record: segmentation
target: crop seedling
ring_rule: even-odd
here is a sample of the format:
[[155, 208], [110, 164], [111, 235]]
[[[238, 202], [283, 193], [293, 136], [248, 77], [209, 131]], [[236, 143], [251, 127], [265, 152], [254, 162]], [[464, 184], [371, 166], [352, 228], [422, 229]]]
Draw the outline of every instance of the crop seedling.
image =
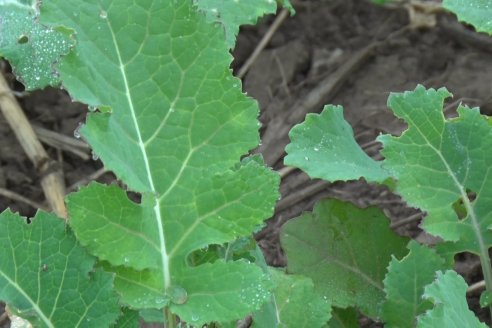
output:
[[[384, 135], [377, 138], [383, 145], [384, 161], [374, 161], [359, 148], [339, 106], [327, 106], [321, 114], [309, 115], [304, 123], [292, 129], [286, 164], [301, 168], [311, 176], [332, 181], [364, 178], [369, 182], [389, 185], [412, 206], [425, 210], [424, 230], [443, 239], [434, 249], [393, 234], [383, 213], [376, 208], [360, 209], [341, 201], [323, 200], [310, 212], [288, 222], [282, 229], [281, 242], [289, 260], [285, 271], [268, 267], [252, 236], [272, 213], [278, 194], [279, 178], [256, 155], [239, 159], [259, 144], [256, 102], [242, 94], [240, 81], [231, 75], [229, 49], [233, 47], [240, 24], [255, 23], [259, 16], [277, 11], [277, 2], [272, 0], [226, 1], [217, 0], [59, 1], [0, 0], [0, 55], [11, 63], [14, 72], [30, 91], [48, 86], [63, 86], [74, 100], [88, 105], [91, 110], [80, 132], [107, 169], [113, 171], [126, 188], [92, 183], [67, 196], [68, 221], [42, 211], [29, 221], [6, 209], [0, 216], [0, 299], [8, 304], [10, 312], [27, 320], [36, 327], [138, 327], [140, 320], [165, 323], [166, 327], [235, 327], [236, 321], [251, 314], [254, 327], [357, 327], [357, 310], [391, 327], [485, 327], [466, 306], [466, 282], [451, 268], [454, 254], [466, 251], [480, 255], [487, 289], [482, 298], [482, 306], [490, 306], [492, 271], [488, 251], [492, 243], [492, 179], [488, 174], [492, 164], [492, 129], [489, 119], [477, 111], [460, 105], [457, 118], [445, 119], [442, 112], [443, 101], [451, 94], [445, 89], [433, 90], [418, 86], [414, 91], [391, 95], [387, 104], [409, 127], [400, 137]], [[480, 30], [492, 34], [490, 9], [480, 1], [447, 0], [444, 5]], [[141, 195], [139, 202], [130, 200], [127, 190]], [[278, 3], [291, 8], [286, 0]], [[460, 220], [457, 211], [466, 215]]]
[[[465, 296], [467, 286], [463, 279], [451, 269], [454, 255], [464, 252], [472, 252], [480, 257], [486, 288], [481, 298], [481, 306], [489, 307], [492, 288], [492, 276], [489, 249], [492, 245], [491, 222], [492, 217], [490, 169], [492, 165], [492, 156], [485, 150], [492, 146], [492, 131], [489, 118], [480, 114], [478, 109], [459, 105], [457, 118], [445, 119], [442, 111], [444, 100], [452, 95], [445, 89], [433, 90], [419, 86], [413, 91], [390, 95], [388, 105], [396, 116], [404, 121], [408, 127], [399, 137], [381, 135], [377, 140], [383, 144], [383, 161], [374, 161], [357, 145], [351, 128], [343, 118], [343, 109], [339, 106], [326, 106], [321, 114], [311, 114], [290, 132], [291, 144], [287, 146], [285, 164], [301, 168], [313, 178], [320, 178], [330, 181], [345, 181], [363, 178], [372, 183], [386, 184], [404, 198], [408, 204], [426, 212], [423, 227], [427, 232], [443, 239], [434, 249], [410, 241], [405, 249], [403, 239], [398, 240], [388, 228], [388, 222], [376, 208], [358, 209], [349, 204], [331, 200], [322, 201], [315, 206], [314, 212], [290, 221], [283, 226], [281, 241], [288, 258], [288, 272], [311, 277], [316, 287], [338, 308], [356, 307], [367, 316], [395, 327], [484, 327], [468, 308]], [[476, 2], [444, 1], [446, 7], [457, 12], [458, 16], [476, 25], [479, 31], [492, 33], [488, 6]]]
[[[242, 93], [240, 81], [233, 77], [229, 68], [231, 57], [229, 51], [240, 24], [254, 22], [258, 16], [276, 11], [276, 1], [253, 1], [248, 4], [221, 5], [221, 1], [145, 1], [44, 1], [40, 9], [38, 1], [2, 1], [0, 15], [0, 54], [11, 62], [14, 71], [29, 90], [49, 85], [62, 85], [74, 99], [93, 108], [80, 132], [107, 169], [113, 171], [129, 190], [142, 194], [140, 203], [131, 202], [122, 188], [94, 183], [67, 197], [68, 225], [51, 214], [39, 212], [31, 223], [7, 210], [1, 216], [0, 298], [6, 302], [12, 312], [27, 319], [37, 327], [96, 327], [137, 325], [140, 314], [166, 323], [169, 328], [180, 322], [195, 326], [211, 323], [227, 325], [259, 309], [268, 300], [273, 285], [268, 271], [263, 270], [246, 251], [256, 248], [244, 240], [271, 215], [278, 195], [278, 177], [255, 157], [238, 160], [258, 143], [257, 104]], [[238, 252], [225, 256], [221, 249], [234, 250]]]

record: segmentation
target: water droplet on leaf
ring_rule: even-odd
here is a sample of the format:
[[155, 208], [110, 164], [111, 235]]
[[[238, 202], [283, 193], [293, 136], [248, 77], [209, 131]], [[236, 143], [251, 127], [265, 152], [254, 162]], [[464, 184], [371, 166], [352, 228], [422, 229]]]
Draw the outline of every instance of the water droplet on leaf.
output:
[[74, 137], [78, 139], [80, 139], [81, 136], [80, 131], [80, 130], [83, 125], [82, 123], [79, 123], [77, 127], [74, 131]]
[[167, 298], [161, 297], [157, 297], [159, 298], [156, 298], [154, 302], [155, 302], [156, 305], [161, 306], [168, 302]]
[[166, 290], [166, 295], [168, 295], [173, 303], [176, 304], [184, 304], [187, 300], [187, 293], [185, 289], [180, 286], [174, 285], [169, 287]]

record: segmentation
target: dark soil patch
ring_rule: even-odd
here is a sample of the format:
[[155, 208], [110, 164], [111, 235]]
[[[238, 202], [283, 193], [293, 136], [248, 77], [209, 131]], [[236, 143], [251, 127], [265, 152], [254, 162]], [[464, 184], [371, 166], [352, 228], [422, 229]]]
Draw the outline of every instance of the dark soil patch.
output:
[[[344, 105], [346, 118], [353, 126], [358, 142], [371, 146], [365, 150], [375, 158], [380, 158], [378, 144], [370, 144], [379, 133], [399, 134], [405, 126], [387, 110], [386, 101], [390, 91], [413, 90], [417, 84], [437, 88], [445, 86], [454, 94], [453, 102], [461, 101], [472, 106], [480, 106], [485, 114], [492, 114], [491, 82], [492, 60], [488, 46], [468, 35], [463, 27], [464, 34], [453, 33], [453, 17], [440, 14], [434, 28], [400, 31], [409, 22], [405, 9], [389, 9], [373, 5], [366, 1], [344, 0], [314, 0], [295, 2], [297, 15], [285, 21], [243, 80], [245, 91], [260, 101], [263, 142], [258, 151], [263, 153], [268, 164], [277, 169], [281, 170], [284, 145], [288, 143], [287, 131], [295, 124], [300, 123], [306, 112], [296, 113], [295, 105], [332, 76], [336, 76], [343, 65], [372, 45], [377, 43], [371, 53], [339, 81], [336, 89], [322, 95], [318, 106], [310, 107], [309, 111], [320, 112], [325, 102]], [[330, 184], [311, 180], [303, 173], [294, 170], [283, 179], [281, 187], [282, 199], [267, 227], [256, 236], [271, 266], [285, 266], [286, 262], [279, 244], [279, 229], [283, 223], [305, 211], [309, 211], [318, 200], [329, 197], [351, 201], [359, 206], [375, 205], [383, 209], [394, 224], [418, 213], [385, 188], [372, 186], [362, 181]], [[48, 89], [32, 93], [19, 99], [32, 124], [72, 137], [79, 123], [84, 121], [86, 107], [72, 102], [64, 91]], [[44, 197], [35, 171], [5, 121], [0, 116], [0, 187], [20, 194], [36, 202], [43, 203]], [[84, 160], [73, 154], [48, 147], [51, 157], [57, 159], [62, 166], [67, 187], [84, 180], [101, 167], [101, 162], [92, 160]], [[237, 71], [245, 61], [275, 18], [267, 16], [258, 26], [242, 28], [234, 55], [233, 68]], [[483, 280], [476, 256], [464, 255], [457, 258], [456, 268], [470, 284]], [[0, 211], [9, 208], [26, 216], [34, 216], [35, 209], [21, 202], [0, 196]], [[419, 219], [397, 228], [397, 233], [424, 241], [429, 240], [418, 227]], [[479, 308], [478, 293], [469, 297], [470, 305], [482, 320], [489, 320], [486, 312]], [[110, 173], [98, 178], [105, 183], [115, 178]], [[362, 318], [361, 324], [367, 328], [378, 325]], [[453, 116], [454, 104], [446, 113]], [[20, 88], [18, 84], [11, 82], [16, 89]]]

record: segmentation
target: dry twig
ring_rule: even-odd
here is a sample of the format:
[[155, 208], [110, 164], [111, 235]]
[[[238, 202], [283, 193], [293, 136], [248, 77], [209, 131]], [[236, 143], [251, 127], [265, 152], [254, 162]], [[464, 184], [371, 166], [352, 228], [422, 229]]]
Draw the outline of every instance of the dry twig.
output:
[[40, 140], [42, 142], [52, 147], [68, 152], [70, 152], [78, 156], [83, 160], [87, 160], [91, 159], [90, 148], [87, 143], [82, 141], [41, 127], [33, 125], [33, 128]]
[[288, 17], [289, 13], [289, 9], [283, 8], [272, 24], [269, 28], [267, 32], [260, 41], [250, 56], [239, 70], [237, 74], [237, 78], [243, 78], [249, 69], [258, 57], [262, 51], [267, 45], [284, 20]]
[[66, 207], [63, 200], [65, 192], [61, 171], [57, 167], [56, 162], [50, 159], [48, 155], [39, 141], [34, 131], [17, 101], [12, 94], [5, 78], [0, 73], [0, 109], [12, 129], [25, 152], [34, 165], [40, 177], [42, 188], [50, 206], [57, 215], [63, 218], [67, 217]]
[[0, 195], [5, 196], [3, 197], [9, 198], [16, 201], [22, 202], [36, 209], [42, 209], [46, 211], [50, 211], [45, 206], [39, 203], [33, 201], [23, 196], [9, 190], [2, 188], [0, 188]]

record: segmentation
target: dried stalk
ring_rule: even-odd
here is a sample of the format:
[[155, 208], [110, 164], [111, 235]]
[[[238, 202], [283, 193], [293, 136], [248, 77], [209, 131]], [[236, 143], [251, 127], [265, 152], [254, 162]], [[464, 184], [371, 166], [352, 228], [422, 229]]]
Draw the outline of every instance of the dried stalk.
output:
[[67, 218], [67, 213], [64, 201], [65, 190], [61, 171], [54, 160], [50, 159], [48, 155], [38, 139], [32, 127], [26, 117], [19, 104], [13, 95], [4, 77], [0, 73], [0, 110], [11, 127], [22, 147], [33, 164], [41, 180], [41, 185], [49, 205], [54, 212], [59, 216], [63, 218]]

